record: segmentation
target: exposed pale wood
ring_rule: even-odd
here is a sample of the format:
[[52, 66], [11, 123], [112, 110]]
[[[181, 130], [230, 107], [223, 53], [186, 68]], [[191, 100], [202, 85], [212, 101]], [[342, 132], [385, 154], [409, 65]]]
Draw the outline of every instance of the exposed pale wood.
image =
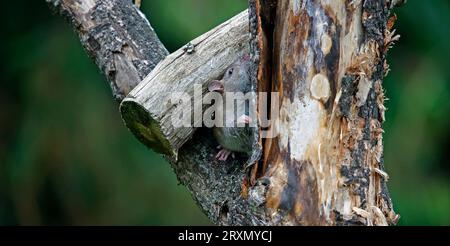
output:
[[[391, 35], [386, 26], [389, 17], [390, 5], [388, 1], [378, 0], [355, 1], [311, 0], [281, 0], [277, 3], [273, 29], [272, 74], [268, 75], [260, 72], [258, 77], [260, 86], [277, 92], [280, 105], [277, 121], [272, 127], [278, 134], [277, 138], [265, 140], [263, 167], [268, 167], [263, 176], [270, 184], [265, 195], [265, 208], [270, 224], [295, 225], [379, 225], [395, 224], [398, 218], [393, 209], [386, 186], [386, 176], [384, 171], [382, 154], [383, 150], [381, 125], [385, 108], [383, 104], [384, 97], [381, 82], [384, 75], [385, 53]], [[262, 49], [269, 42], [263, 40]]]
[[[231, 64], [244, 54], [249, 52], [248, 10], [246, 10], [233, 18], [194, 40], [184, 47], [166, 57], [122, 102], [121, 107], [122, 116], [128, 128], [146, 145], [161, 153], [171, 156], [176, 157], [178, 149], [188, 140], [192, 137], [195, 129], [202, 126], [202, 99], [197, 95], [196, 105], [181, 105], [170, 101], [175, 92], [187, 93], [193, 100], [195, 83], [206, 91], [208, 82], [214, 79], [218, 79]], [[174, 116], [178, 116], [183, 114], [192, 115], [192, 123], [190, 127], [180, 127], [181, 122], [174, 123], [173, 120], [182, 121], [182, 119]], [[194, 115], [195, 106], [200, 114]]]

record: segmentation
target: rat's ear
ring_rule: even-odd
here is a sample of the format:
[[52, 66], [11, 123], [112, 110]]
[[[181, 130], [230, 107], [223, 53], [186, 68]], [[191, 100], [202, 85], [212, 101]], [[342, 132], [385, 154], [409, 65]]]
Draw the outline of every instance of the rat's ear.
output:
[[215, 91], [218, 92], [223, 92], [224, 88], [222, 81], [217, 80], [213, 80], [209, 83], [208, 88], [208, 90], [211, 92]]

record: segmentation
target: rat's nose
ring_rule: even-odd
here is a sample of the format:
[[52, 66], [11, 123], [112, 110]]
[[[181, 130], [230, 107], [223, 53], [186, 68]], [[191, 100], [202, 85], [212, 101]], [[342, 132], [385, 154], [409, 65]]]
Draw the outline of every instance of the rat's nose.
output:
[[213, 80], [209, 83], [208, 88], [208, 90], [211, 92], [215, 91], [218, 92], [223, 92], [224, 89], [223, 82], [218, 80]]

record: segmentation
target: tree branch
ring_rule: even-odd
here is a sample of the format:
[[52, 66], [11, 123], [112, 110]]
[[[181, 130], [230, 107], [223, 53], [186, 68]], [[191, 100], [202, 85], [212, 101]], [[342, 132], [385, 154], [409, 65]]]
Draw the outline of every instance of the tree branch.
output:
[[82, 44], [89, 56], [93, 58], [110, 83], [113, 95], [117, 101], [121, 101], [159, 62], [169, 54], [166, 49], [160, 41], [149, 22], [131, 1], [113, 0], [82, 0], [78, 1], [70, 0], [46, 0], [51, 7], [70, 22], [78, 35]]
[[[196, 128], [202, 126], [203, 111], [208, 105], [203, 105], [201, 94], [206, 90], [210, 81], [219, 78], [230, 65], [245, 54], [249, 53], [248, 11], [246, 10], [189, 43], [190, 49], [187, 45], [166, 57], [121, 103], [121, 110], [122, 116], [127, 126], [141, 142], [159, 152], [176, 158], [178, 150], [185, 142], [191, 138]], [[180, 103], [171, 101], [176, 92], [189, 97], [189, 101]], [[190, 126], [179, 127], [188, 119]], [[198, 91], [200, 95], [196, 95], [194, 91], [196, 85], [200, 86]], [[181, 115], [186, 117], [179, 117]]]

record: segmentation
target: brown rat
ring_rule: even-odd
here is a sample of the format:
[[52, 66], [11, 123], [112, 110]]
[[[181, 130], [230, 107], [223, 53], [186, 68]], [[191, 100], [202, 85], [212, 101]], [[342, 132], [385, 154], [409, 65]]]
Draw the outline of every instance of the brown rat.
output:
[[[217, 159], [223, 161], [227, 160], [228, 156], [234, 152], [244, 153], [249, 155], [252, 150], [252, 140], [253, 142], [252, 132], [248, 124], [252, 122], [249, 116], [249, 105], [248, 101], [240, 100], [235, 100], [235, 107], [226, 107], [226, 92], [241, 92], [245, 95], [246, 93], [251, 92], [251, 84], [249, 70], [250, 61], [248, 56], [244, 56], [229, 67], [221, 80], [215, 80], [210, 83], [208, 88], [210, 92], [214, 91], [223, 94], [223, 104], [217, 105], [215, 113], [217, 117], [223, 114], [223, 127], [213, 127], [213, 133], [221, 149], [216, 156]], [[235, 115], [240, 112], [243, 113], [239, 115]], [[233, 115], [230, 120], [228, 116]], [[241, 112], [238, 108], [243, 109]]]

